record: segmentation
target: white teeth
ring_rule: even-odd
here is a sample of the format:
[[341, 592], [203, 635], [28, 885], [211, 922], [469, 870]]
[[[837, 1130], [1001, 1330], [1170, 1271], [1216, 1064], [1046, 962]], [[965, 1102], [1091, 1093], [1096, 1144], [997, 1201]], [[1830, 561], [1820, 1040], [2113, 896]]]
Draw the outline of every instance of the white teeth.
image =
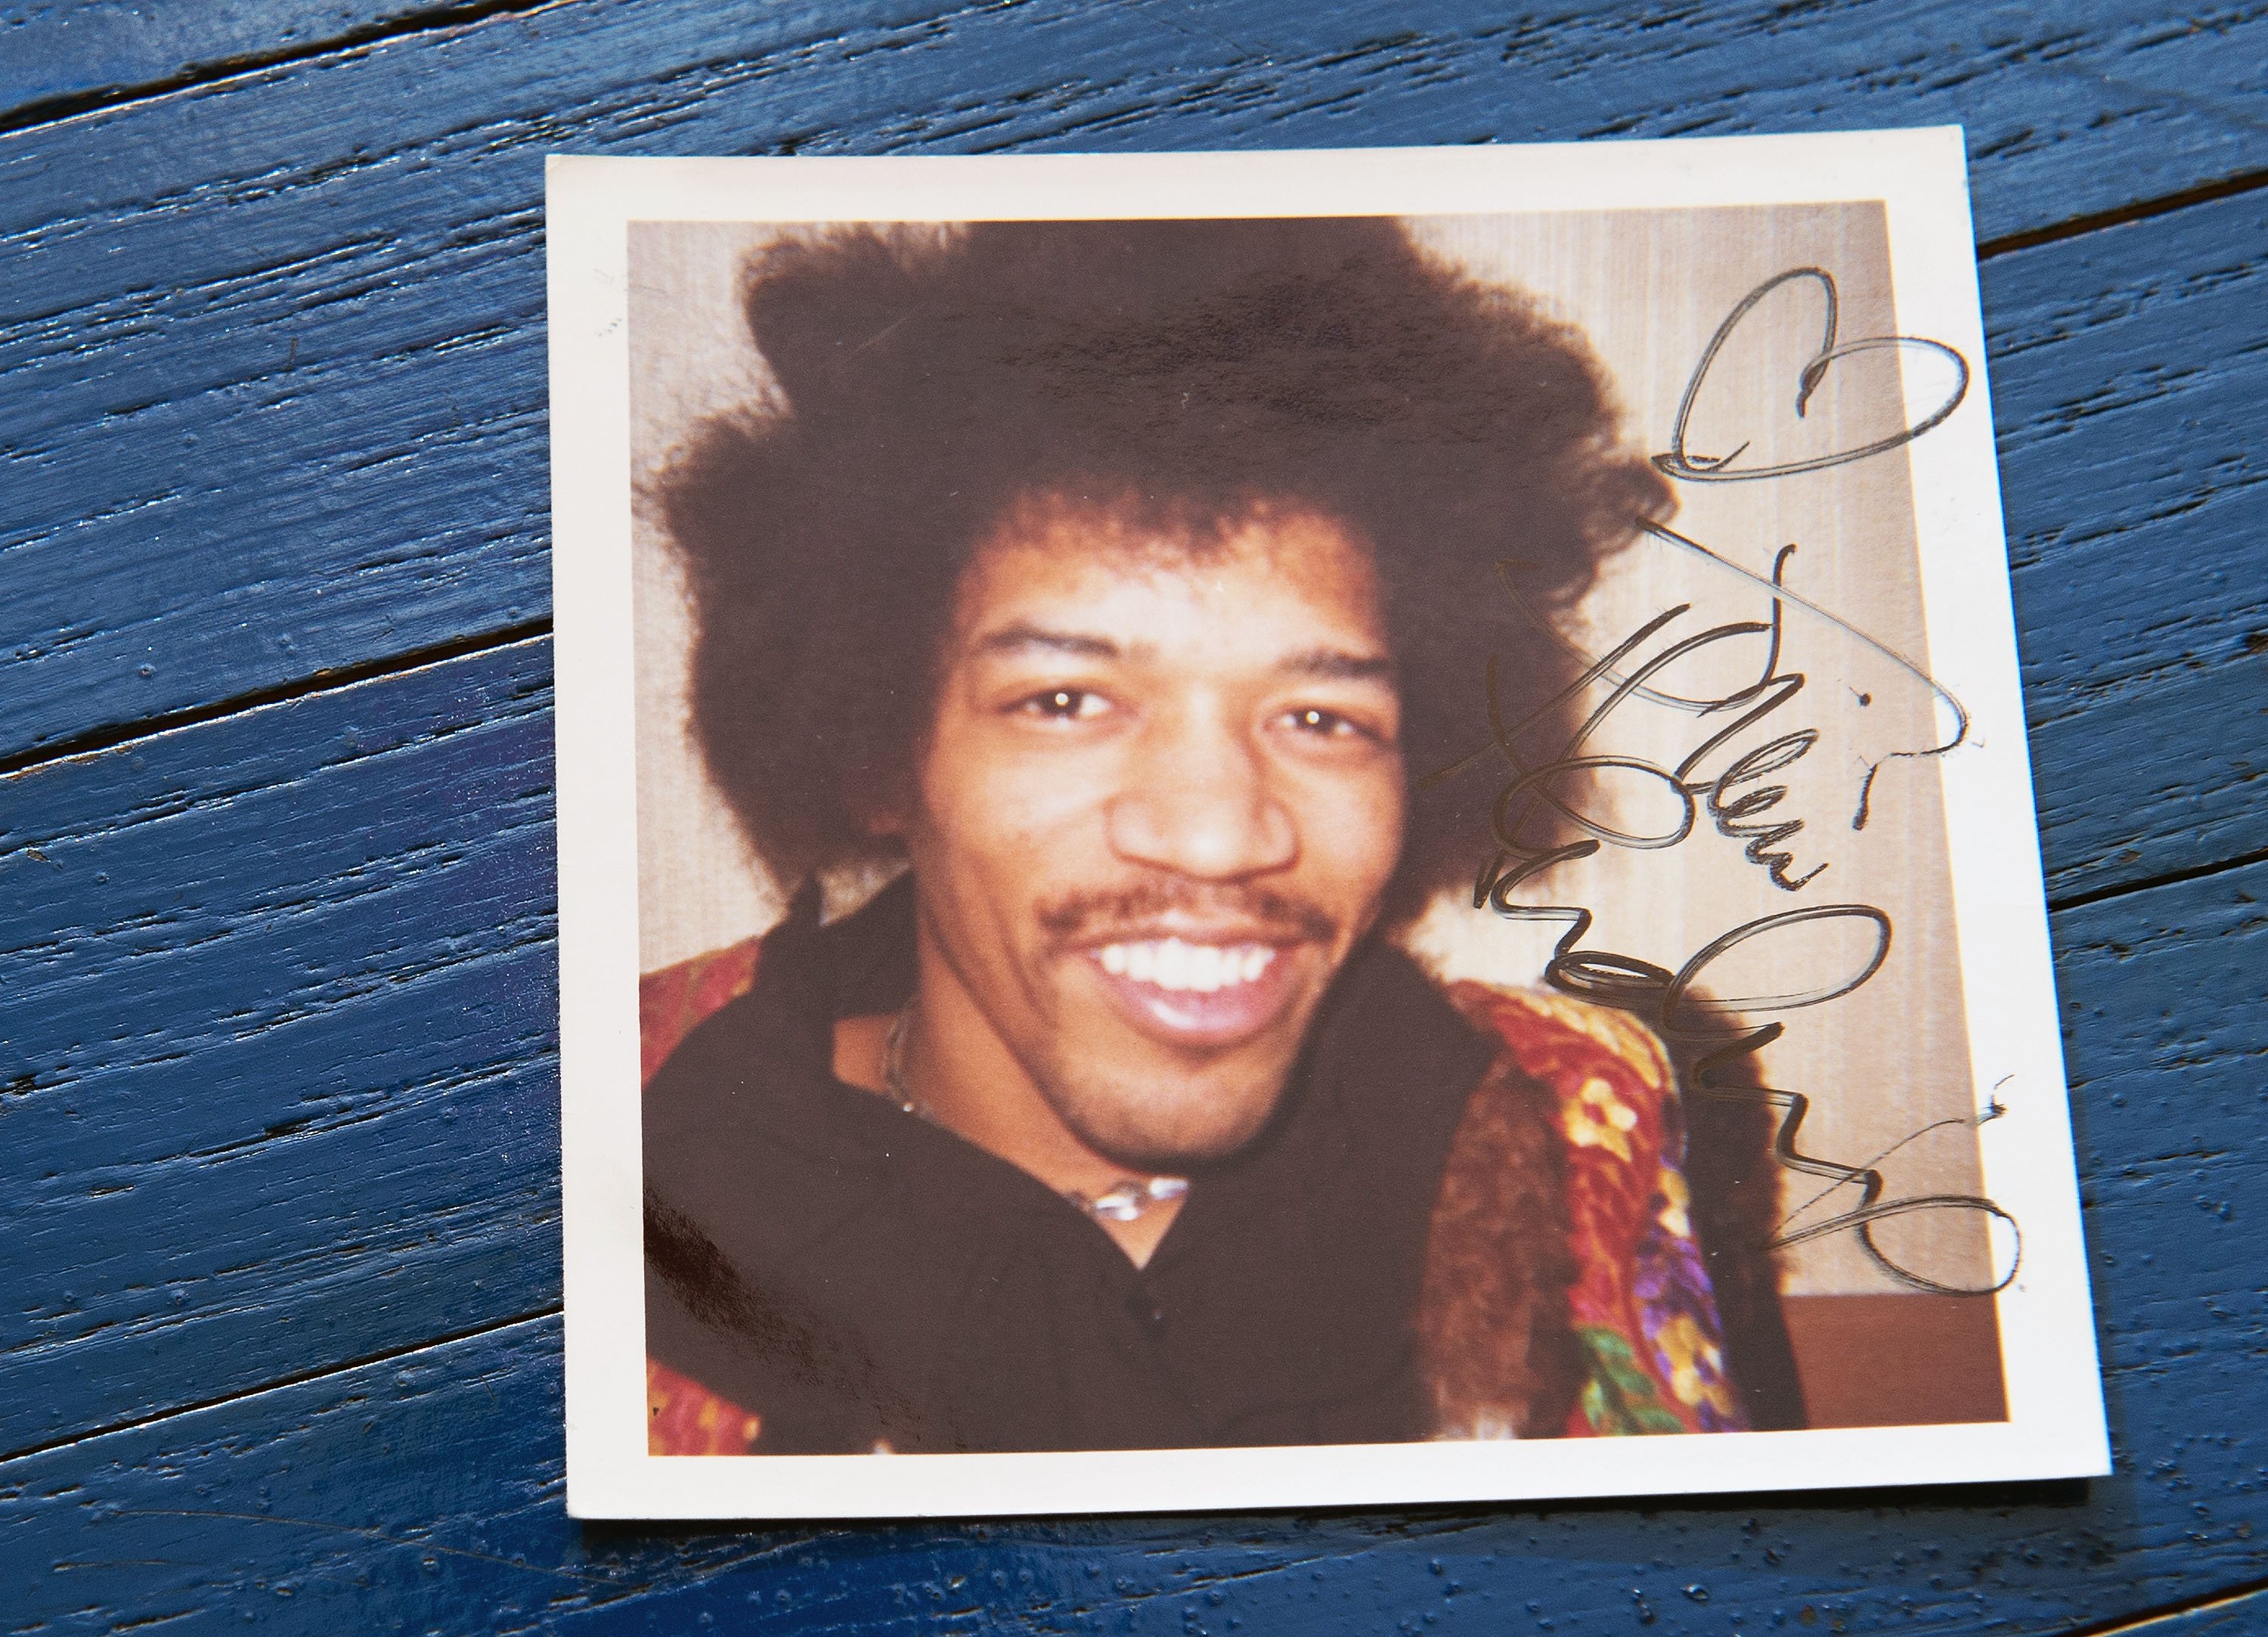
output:
[[1271, 964], [1277, 951], [1267, 945], [1225, 946], [1187, 942], [1176, 937], [1163, 940], [1105, 945], [1096, 955], [1106, 972], [1169, 990], [1211, 992], [1228, 986], [1256, 981]]

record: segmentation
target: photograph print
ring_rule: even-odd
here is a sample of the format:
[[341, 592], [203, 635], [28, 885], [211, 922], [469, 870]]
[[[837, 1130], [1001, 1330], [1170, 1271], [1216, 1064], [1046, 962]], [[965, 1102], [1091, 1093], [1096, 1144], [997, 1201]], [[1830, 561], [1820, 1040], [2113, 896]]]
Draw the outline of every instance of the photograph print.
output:
[[1505, 150], [998, 159], [554, 160], [550, 183], [571, 1506], [580, 1515], [776, 1516], [1102, 1511], [1954, 1481], [2106, 1471], [1957, 131]]

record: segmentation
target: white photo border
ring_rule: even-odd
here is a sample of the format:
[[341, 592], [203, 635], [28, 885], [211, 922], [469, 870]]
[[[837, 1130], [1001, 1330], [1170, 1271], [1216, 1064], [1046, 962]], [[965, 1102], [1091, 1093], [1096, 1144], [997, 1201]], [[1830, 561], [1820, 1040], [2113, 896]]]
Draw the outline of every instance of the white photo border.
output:
[[[1888, 131], [1518, 146], [1138, 155], [679, 159], [550, 157], [547, 170], [556, 699], [568, 1511], [578, 1518], [808, 1518], [1160, 1512], [1756, 1491], [2099, 1476], [2110, 1470], [2079, 1207], [2004, 542], [1961, 130], [1939, 127]], [[1931, 668], [1971, 714], [1969, 748], [1940, 763], [1974, 1083], [2006, 1111], [1977, 1130], [1987, 1193], [2023, 1224], [2023, 1262], [1997, 1303], [2008, 1419], [1995, 1423], [1638, 1438], [976, 1455], [658, 1456], [646, 1452], [636, 834], [627, 243], [631, 221], [876, 221], [1523, 213], [1882, 202], [1901, 330], [1943, 339], [1973, 362], [1969, 395], [1942, 428], [1910, 446]]]

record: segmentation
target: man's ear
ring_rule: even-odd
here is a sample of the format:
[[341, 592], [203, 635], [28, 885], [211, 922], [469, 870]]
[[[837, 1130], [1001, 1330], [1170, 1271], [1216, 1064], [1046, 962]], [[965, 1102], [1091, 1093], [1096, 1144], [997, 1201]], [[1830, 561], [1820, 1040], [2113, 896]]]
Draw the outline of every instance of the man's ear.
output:
[[920, 814], [917, 771], [926, 758], [927, 744], [917, 739], [895, 771], [872, 763], [846, 782], [845, 804], [854, 822], [869, 838], [905, 842]]
[[902, 792], [870, 791], [855, 793], [848, 803], [853, 820], [866, 837], [875, 839], [903, 839], [909, 824], [911, 804]]

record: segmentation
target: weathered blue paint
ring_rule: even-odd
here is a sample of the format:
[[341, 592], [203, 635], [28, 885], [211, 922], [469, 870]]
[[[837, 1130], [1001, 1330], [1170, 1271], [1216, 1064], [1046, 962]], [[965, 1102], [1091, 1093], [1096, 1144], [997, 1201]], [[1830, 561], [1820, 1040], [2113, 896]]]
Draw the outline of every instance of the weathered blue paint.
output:
[[12, 1449], [428, 1339], [557, 1300], [556, 1021], [549, 644], [538, 641], [232, 717], [7, 780], [9, 852], [0, 866], [0, 979], [8, 999], [0, 1132], [25, 1164], [0, 1212], [0, 1449]]
[[12, 125], [38, 120], [85, 104], [147, 93], [149, 87], [193, 80], [289, 55], [307, 55], [377, 29], [415, 26], [441, 9], [431, 0], [14, 0], [0, 11], [0, 121]]
[[[1436, 0], [1364, 18], [1272, 1], [770, 7], [751, 19], [679, 0], [630, 10], [583, 0], [466, 23], [453, 8], [239, 0], [222, 5], [0, 9], [0, 756], [31, 763], [0, 785], [0, 1609], [9, 1629], [564, 1630], [1469, 1631], [2096, 1630], [2164, 1609], [2182, 1637], [2260, 1628], [2268, 1561], [2268, 1160], [2263, 1160], [2268, 750], [2264, 194], [2178, 196], [2264, 167], [2259, 8], [2169, 22], [2139, 3], [2063, 14], [1912, 0], [1512, 18]], [[1983, 233], [2058, 235], [1986, 262], [1986, 312], [2036, 764], [2118, 1473], [2094, 1485], [1618, 1506], [769, 1531], [575, 1527], [560, 1510], [549, 645], [503, 639], [547, 610], [538, 156], [543, 151], [880, 151], [1392, 143], [1813, 128], [1966, 119]], [[187, 711], [212, 719], [62, 762], [40, 750]], [[229, 703], [346, 666], [369, 679], [243, 711]], [[67, 121], [25, 107], [65, 94], [128, 100]], [[291, 60], [221, 82], [199, 65], [246, 55]], [[2160, 213], [2121, 226], [2078, 219], [2134, 205]], [[135, 79], [195, 85], [132, 100]]]
[[2051, 897], [2093, 891], [2268, 849], [2268, 651], [2261, 592], [2268, 580], [2268, 194], [2255, 193], [2010, 254], [1983, 268], [1992, 382], [2036, 783]]

